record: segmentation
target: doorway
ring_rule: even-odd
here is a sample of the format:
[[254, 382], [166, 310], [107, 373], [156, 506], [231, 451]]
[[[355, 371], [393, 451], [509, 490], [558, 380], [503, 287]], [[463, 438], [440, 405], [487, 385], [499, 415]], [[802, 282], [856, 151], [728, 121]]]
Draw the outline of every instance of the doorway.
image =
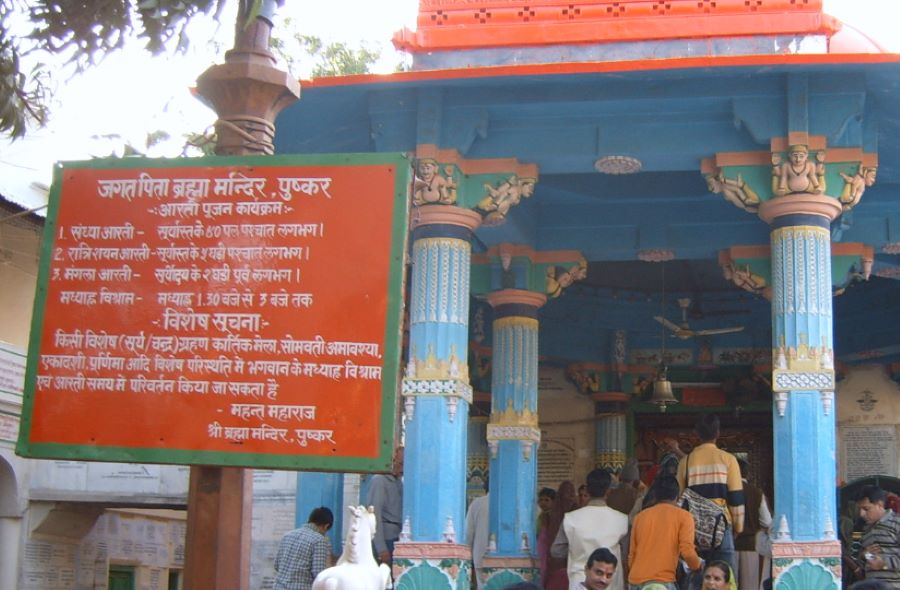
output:
[[135, 590], [135, 570], [133, 566], [110, 564], [108, 578], [108, 590]]
[[[771, 508], [773, 499], [773, 443], [772, 418], [770, 413], [743, 413], [738, 416], [718, 411], [721, 425], [717, 446], [739, 457], [747, 460], [750, 466], [749, 481], [763, 490]], [[664, 438], [671, 437], [678, 441], [683, 452], [689, 452], [700, 442], [693, 428], [700, 414], [691, 412], [667, 413], [643, 413], [634, 415], [635, 433], [635, 450], [642, 476], [660, 459], [663, 453], [661, 445]]]

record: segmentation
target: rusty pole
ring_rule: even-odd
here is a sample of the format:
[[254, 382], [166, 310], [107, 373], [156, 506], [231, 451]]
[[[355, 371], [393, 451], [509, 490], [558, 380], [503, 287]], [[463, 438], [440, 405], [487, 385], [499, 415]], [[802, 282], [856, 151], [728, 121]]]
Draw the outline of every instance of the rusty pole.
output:
[[[278, 113], [300, 97], [300, 84], [285, 72], [275, 67], [275, 59], [268, 50], [275, 0], [264, 0], [262, 12], [247, 24], [248, 1], [242, 1], [236, 27], [234, 47], [226, 53], [225, 63], [210, 67], [198, 79], [198, 92], [215, 107], [218, 118], [216, 124], [216, 155], [269, 155], [273, 154], [274, 120]], [[245, 590], [249, 587], [252, 498], [252, 469], [233, 467], [190, 466], [184, 585], [187, 590]]]

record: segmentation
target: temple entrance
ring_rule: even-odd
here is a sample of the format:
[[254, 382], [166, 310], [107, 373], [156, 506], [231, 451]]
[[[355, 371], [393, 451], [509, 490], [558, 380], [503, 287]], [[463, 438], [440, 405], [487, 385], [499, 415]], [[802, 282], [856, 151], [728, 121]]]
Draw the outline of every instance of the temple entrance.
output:
[[[764, 490], [771, 508], [774, 488], [773, 475], [773, 438], [771, 413], [745, 413], [736, 415], [732, 412], [717, 412], [721, 422], [721, 434], [717, 445], [739, 457], [747, 460], [750, 465], [749, 481]], [[678, 440], [683, 451], [689, 452], [699, 441], [693, 429], [699, 413], [680, 412], [676, 413], [643, 413], [635, 415], [635, 455], [638, 460], [642, 478], [653, 465], [657, 463], [663, 454], [662, 440], [669, 437]]]

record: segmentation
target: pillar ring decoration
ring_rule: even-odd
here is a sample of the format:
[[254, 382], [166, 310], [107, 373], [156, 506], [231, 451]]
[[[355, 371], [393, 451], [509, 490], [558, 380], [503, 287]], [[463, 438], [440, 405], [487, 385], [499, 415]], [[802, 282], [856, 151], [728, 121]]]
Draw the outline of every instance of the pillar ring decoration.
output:
[[822, 401], [824, 415], [828, 416], [831, 412], [833, 407], [834, 399], [834, 391], [826, 390], [822, 390], [820, 393]]
[[515, 426], [507, 425], [487, 424], [486, 437], [488, 442], [492, 457], [496, 457], [499, 446], [499, 441], [504, 440], [519, 441], [523, 446], [523, 454], [526, 461], [530, 459], [530, 451], [526, 452], [523, 445], [540, 444], [541, 436], [540, 429], [534, 426], [520, 425]]
[[480, 215], [472, 210], [450, 205], [426, 205], [413, 208], [410, 220], [410, 229], [414, 230], [422, 226], [431, 225], [451, 225], [460, 226], [470, 230], [476, 230], [481, 224], [482, 219]]
[[799, 193], [774, 198], [764, 202], [759, 207], [759, 217], [767, 223], [771, 224], [776, 218], [788, 215], [817, 215], [828, 218], [829, 222], [837, 218], [842, 213], [842, 205], [837, 199], [823, 195], [808, 193]]
[[457, 379], [414, 379], [404, 378], [402, 382], [401, 395], [404, 399], [404, 409], [408, 420], [414, 419], [415, 397], [443, 397], [447, 399], [448, 415], [450, 422], [454, 421], [458, 403], [461, 399], [471, 405], [473, 397], [471, 385]]
[[512, 304], [529, 305], [538, 308], [544, 305], [548, 297], [544, 294], [521, 289], [504, 289], [487, 294], [487, 299], [490, 305], [495, 308], [501, 305]]

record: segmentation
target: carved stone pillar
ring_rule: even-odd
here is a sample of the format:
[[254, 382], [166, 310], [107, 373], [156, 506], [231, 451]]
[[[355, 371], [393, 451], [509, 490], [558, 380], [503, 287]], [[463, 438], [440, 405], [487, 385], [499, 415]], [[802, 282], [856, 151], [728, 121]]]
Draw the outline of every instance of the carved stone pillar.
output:
[[840, 588], [841, 547], [836, 534], [836, 454], [834, 396], [835, 385], [833, 357], [830, 223], [841, 213], [841, 202], [824, 195], [801, 193], [773, 199], [761, 204], [759, 216], [771, 226], [773, 349], [773, 389], [775, 400], [773, 415], [775, 479], [773, 569], [776, 588]]
[[467, 425], [472, 393], [469, 383], [467, 357], [468, 343], [469, 287], [472, 231], [480, 224], [481, 216], [472, 211], [453, 206], [431, 205], [419, 207], [413, 214], [409, 353], [402, 389], [406, 426], [403, 513], [403, 530], [394, 552], [395, 587], [468, 590], [471, 578], [471, 552], [464, 540]]
[[537, 408], [538, 360], [538, 326], [537, 311], [547, 300], [546, 294], [517, 289], [505, 289], [488, 294], [488, 301], [494, 307], [493, 338], [492, 411], [486, 434], [490, 453], [490, 497], [489, 520], [490, 539], [488, 553], [484, 560], [481, 575], [488, 589], [499, 588], [516, 581], [537, 581], [539, 573], [536, 557], [535, 522], [535, 494], [537, 479], [537, 451], [540, 441]]

